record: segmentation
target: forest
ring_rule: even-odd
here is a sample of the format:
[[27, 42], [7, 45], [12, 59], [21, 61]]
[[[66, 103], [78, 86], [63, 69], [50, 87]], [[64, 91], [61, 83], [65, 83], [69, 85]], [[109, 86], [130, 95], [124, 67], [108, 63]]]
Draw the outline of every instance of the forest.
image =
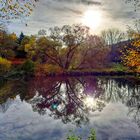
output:
[[45, 74], [46, 75], [54, 74], [59, 75], [66, 73], [71, 73], [75, 72], [79, 73], [94, 72], [108, 72], [106, 73], [115, 72], [128, 72], [140, 73], [140, 34], [137, 30], [130, 28], [127, 33], [123, 33], [118, 29], [114, 28], [102, 31], [100, 36], [96, 35], [90, 34], [90, 28], [86, 26], [79, 24], [74, 25], [65, 25], [61, 27], [55, 27], [48, 30], [46, 35], [46, 30], [43, 29], [39, 31], [37, 35], [26, 36], [23, 32], [18, 36], [14, 33], [9, 33], [5, 31], [1, 30], [0, 33], [0, 71], [1, 75], [5, 74], [22, 73], [26, 72], [35, 75]]

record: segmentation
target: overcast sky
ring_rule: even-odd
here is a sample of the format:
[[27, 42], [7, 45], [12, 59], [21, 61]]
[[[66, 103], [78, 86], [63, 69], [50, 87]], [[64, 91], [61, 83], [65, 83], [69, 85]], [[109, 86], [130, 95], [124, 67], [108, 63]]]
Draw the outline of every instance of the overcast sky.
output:
[[[54, 26], [61, 26], [65, 24], [70, 24], [80, 23], [82, 19], [84, 14], [87, 10], [91, 10], [100, 12], [102, 16], [101, 23], [97, 28], [92, 31], [96, 34], [97, 34], [103, 29], [116, 27], [122, 29], [120, 30], [125, 30], [127, 26], [131, 24], [133, 18], [139, 18], [140, 12], [139, 14], [140, 11], [134, 12], [134, 9], [132, 4], [125, 4], [125, 0], [40, 0], [40, 2], [38, 3], [36, 8], [33, 13], [29, 18], [30, 19], [24, 19], [20, 21], [15, 21], [9, 24], [8, 27], [9, 31], [12, 32], [20, 33], [22, 31], [26, 34], [37, 34], [38, 30], [43, 29], [47, 29]], [[29, 26], [25, 26], [25, 23], [29, 24], [27, 25]], [[94, 21], [94, 16], [93, 18], [93, 23]]]

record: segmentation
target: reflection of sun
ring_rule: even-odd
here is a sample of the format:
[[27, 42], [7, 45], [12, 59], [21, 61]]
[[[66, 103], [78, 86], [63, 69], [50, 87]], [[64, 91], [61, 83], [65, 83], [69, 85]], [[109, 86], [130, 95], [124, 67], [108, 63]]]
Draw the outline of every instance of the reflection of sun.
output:
[[96, 102], [94, 98], [89, 96], [87, 96], [84, 101], [85, 105], [90, 108], [96, 107]]
[[87, 26], [93, 29], [95, 29], [101, 24], [102, 16], [101, 12], [99, 11], [87, 10], [84, 14], [82, 19], [82, 23]]

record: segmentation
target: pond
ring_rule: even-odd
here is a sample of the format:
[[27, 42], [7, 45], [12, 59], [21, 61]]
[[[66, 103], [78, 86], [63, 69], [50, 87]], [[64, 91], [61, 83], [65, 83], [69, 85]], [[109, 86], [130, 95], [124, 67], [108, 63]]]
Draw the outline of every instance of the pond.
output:
[[140, 81], [132, 77], [98, 77], [89, 76], [85, 77], [38, 77], [28, 80], [15, 80], [1, 81], [0, 84], [0, 140], [66, 140], [67, 136], [72, 133], [81, 136], [85, 140], [86, 140], [92, 128], [96, 131], [97, 140], [140, 140]]

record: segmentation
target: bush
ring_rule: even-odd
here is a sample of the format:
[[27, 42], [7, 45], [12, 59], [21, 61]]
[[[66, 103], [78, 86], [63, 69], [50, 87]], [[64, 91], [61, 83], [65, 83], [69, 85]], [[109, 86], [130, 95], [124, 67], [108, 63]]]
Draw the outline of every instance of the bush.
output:
[[121, 72], [125, 71], [129, 71], [127, 70], [129, 69], [120, 63], [115, 63], [117, 64], [113, 64], [113, 69], [116, 71], [123, 71]]
[[2, 74], [9, 71], [11, 68], [11, 62], [4, 58], [0, 57], [0, 73]]
[[[91, 129], [90, 135], [89, 136], [87, 140], [96, 140], [96, 133], [94, 129]], [[83, 140], [78, 136], [74, 135], [72, 131], [72, 134], [67, 137], [67, 140]]]
[[94, 129], [92, 129], [90, 133], [90, 137], [89, 135], [88, 140], [96, 140], [96, 133]]
[[82, 140], [80, 138], [74, 135], [70, 136], [68, 136], [67, 140]]
[[34, 62], [31, 60], [27, 60], [22, 64], [21, 69], [22, 70], [28, 73], [34, 72], [35, 66]]

